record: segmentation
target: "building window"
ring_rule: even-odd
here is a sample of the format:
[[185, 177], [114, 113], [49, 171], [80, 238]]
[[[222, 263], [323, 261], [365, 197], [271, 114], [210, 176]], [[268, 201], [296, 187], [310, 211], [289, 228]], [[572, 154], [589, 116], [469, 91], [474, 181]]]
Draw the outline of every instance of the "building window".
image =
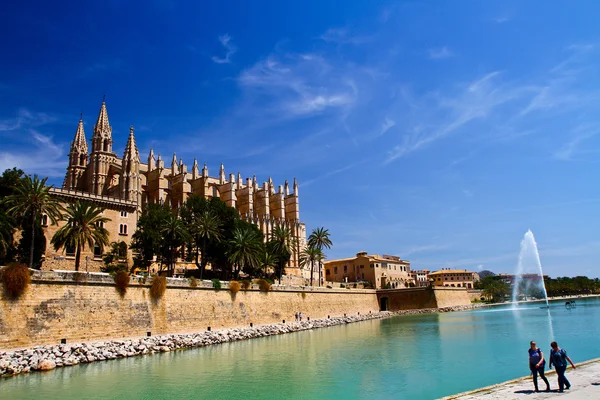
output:
[[75, 246], [71, 245], [72, 244], [67, 244], [65, 247], [65, 254], [68, 256], [74, 256], [75, 254]]
[[370, 264], [370, 268], [373, 268], [374, 266], [374, 264]]
[[41, 218], [41, 225], [45, 227], [48, 226], [48, 216], [45, 214], [43, 214]]
[[96, 221], [96, 226], [99, 228], [104, 228], [104, 222], [102, 221], [98, 221], [97, 223]]
[[338, 272], [338, 268], [336, 267], [334, 267], [334, 274], [337, 274]]
[[347, 272], [347, 267], [348, 266], [344, 265], [344, 272]]
[[100, 245], [96, 244], [95, 243], [94, 250], [94, 258], [99, 258], [101, 257], [103, 253], [103, 249]]
[[363, 269], [364, 269], [364, 265], [360, 265], [360, 268]]
[[121, 211], [120, 214], [121, 217], [127, 217], [128, 215], [127, 211]]
[[330, 270], [328, 269], [326, 269], [326, 274], [327, 276], [330, 275]]
[[127, 225], [125, 224], [120, 224], [119, 227], [119, 234], [122, 235], [127, 235]]

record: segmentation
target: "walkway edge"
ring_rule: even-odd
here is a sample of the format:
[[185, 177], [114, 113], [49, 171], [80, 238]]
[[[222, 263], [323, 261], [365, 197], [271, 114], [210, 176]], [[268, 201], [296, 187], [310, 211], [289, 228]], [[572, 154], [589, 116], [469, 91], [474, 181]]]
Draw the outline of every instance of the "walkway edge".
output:
[[[503, 386], [514, 384], [530, 379], [531, 379], [531, 375], [518, 378], [488, 386], [459, 393], [444, 397], [438, 400], [450, 400], [459, 399], [464, 396], [470, 396], [480, 394], [486, 394], [494, 390]], [[577, 367], [580, 367], [592, 364], [598, 362], [600, 362], [600, 358], [584, 361], [576, 364]], [[545, 373], [546, 376], [556, 374], [555, 370], [551, 370]]]

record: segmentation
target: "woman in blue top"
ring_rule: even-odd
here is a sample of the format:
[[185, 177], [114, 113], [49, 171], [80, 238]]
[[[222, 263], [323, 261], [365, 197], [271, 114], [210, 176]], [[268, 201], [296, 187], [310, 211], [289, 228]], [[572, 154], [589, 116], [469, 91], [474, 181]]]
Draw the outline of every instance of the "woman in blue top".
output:
[[544, 373], [545, 364], [545, 360], [542, 351], [537, 347], [535, 342], [531, 340], [530, 345], [530, 349], [528, 349], [529, 359], [529, 367], [532, 373], [535, 392], [539, 392], [538, 385], [537, 377], [539, 373], [541, 378], [546, 384], [546, 391], [550, 391], [550, 386], [548, 381]]
[[576, 368], [574, 364], [571, 359], [567, 355], [566, 350], [558, 347], [557, 342], [553, 341], [551, 344], [550, 359], [549, 367], [552, 368], [553, 363], [558, 377], [559, 391], [562, 392], [564, 388], [569, 389], [571, 385], [567, 379], [565, 373], [567, 366], [567, 360], [572, 366], [574, 370]]

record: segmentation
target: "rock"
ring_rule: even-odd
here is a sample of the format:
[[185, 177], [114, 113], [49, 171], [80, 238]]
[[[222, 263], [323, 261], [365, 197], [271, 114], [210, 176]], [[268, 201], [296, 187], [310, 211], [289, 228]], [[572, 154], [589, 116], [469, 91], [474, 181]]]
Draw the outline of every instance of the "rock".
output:
[[38, 369], [42, 371], [44, 371], [51, 370], [56, 368], [56, 365], [54, 361], [46, 359], [43, 360], [38, 363]]

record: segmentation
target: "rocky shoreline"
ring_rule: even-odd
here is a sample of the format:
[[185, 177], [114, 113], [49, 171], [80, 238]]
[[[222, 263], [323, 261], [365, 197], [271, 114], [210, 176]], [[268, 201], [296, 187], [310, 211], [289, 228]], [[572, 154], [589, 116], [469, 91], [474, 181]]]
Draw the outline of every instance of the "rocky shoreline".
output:
[[322, 319], [263, 325], [254, 327], [232, 328], [215, 331], [207, 331], [189, 334], [169, 334], [133, 339], [85, 343], [37, 346], [32, 348], [5, 352], [0, 352], [0, 377], [7, 377], [37, 371], [43, 371], [85, 363], [123, 358], [196, 347], [202, 347], [211, 345], [320, 328], [369, 320], [386, 318], [399, 315], [407, 315], [458, 311], [477, 308], [477, 306], [470, 305], [430, 309], [405, 310], [392, 312], [381, 312], [361, 315], [337, 317]]

